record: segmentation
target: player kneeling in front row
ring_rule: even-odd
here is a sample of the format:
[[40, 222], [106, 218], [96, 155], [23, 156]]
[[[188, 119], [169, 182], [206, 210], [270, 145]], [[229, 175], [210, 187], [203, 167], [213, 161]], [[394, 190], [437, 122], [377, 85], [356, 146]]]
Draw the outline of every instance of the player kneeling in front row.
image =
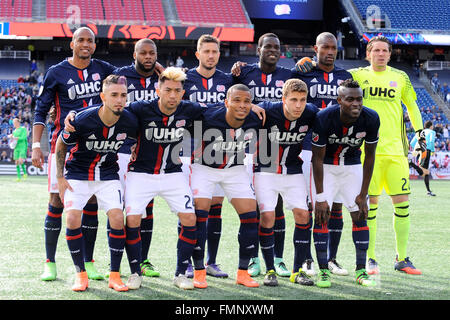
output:
[[[352, 235], [356, 250], [356, 283], [365, 286], [372, 286], [376, 284], [367, 274], [365, 268], [369, 237], [369, 230], [367, 225], [368, 207], [368, 189], [374, 166], [376, 145], [378, 141], [378, 133], [380, 122], [376, 112], [362, 105], [363, 93], [358, 83], [349, 79], [340, 84], [338, 91], [337, 105], [326, 108], [317, 114], [312, 136], [312, 162], [315, 186], [317, 194], [314, 202], [315, 219], [313, 231], [314, 242], [320, 271], [316, 285], [320, 287], [331, 287], [330, 274], [327, 263], [328, 232], [327, 225], [330, 209], [329, 205], [339, 195], [350, 214], [353, 222]], [[361, 165], [361, 152], [360, 148], [364, 141], [365, 163]]]
[[[56, 147], [58, 187], [60, 196], [63, 201], [67, 216], [66, 223], [67, 227], [66, 234], [67, 243], [76, 269], [76, 280], [71, 290], [78, 291], [85, 291], [88, 287], [88, 278], [83, 258], [83, 236], [81, 228], [81, 221], [82, 209], [94, 194], [97, 198], [100, 208], [104, 209], [108, 217], [111, 228], [108, 237], [111, 258], [109, 282], [109, 287], [117, 291], [127, 291], [128, 287], [122, 283], [119, 271], [125, 245], [125, 237], [122, 197], [123, 193], [118, 174], [117, 151], [127, 137], [135, 138], [138, 126], [136, 117], [124, 109], [127, 97], [127, 85], [125, 77], [110, 75], [104, 81], [101, 96], [103, 104], [86, 110], [77, 114], [72, 124], [76, 131], [70, 132], [64, 130], [58, 139]], [[74, 145], [66, 162], [66, 155], [67, 145]], [[64, 169], [68, 170], [64, 177]]]
[[311, 238], [310, 227], [310, 217], [307, 204], [307, 193], [306, 184], [302, 170], [302, 161], [299, 157], [302, 147], [302, 143], [309, 129], [313, 126], [318, 108], [312, 104], [306, 102], [308, 90], [306, 84], [298, 79], [289, 79], [284, 83], [282, 102], [263, 102], [259, 105], [264, 108], [266, 113], [266, 122], [264, 126], [266, 130], [260, 131], [257, 159], [254, 178], [256, 197], [260, 211], [259, 237], [261, 249], [267, 270], [263, 285], [274, 286], [278, 285], [274, 264], [274, 238], [275, 210], [279, 193], [282, 197], [286, 207], [293, 211], [295, 223], [295, 228], [293, 241], [295, 249], [293, 270], [290, 278], [291, 282], [307, 285], [314, 285], [313, 281], [302, 269], [302, 264], [306, 257]]

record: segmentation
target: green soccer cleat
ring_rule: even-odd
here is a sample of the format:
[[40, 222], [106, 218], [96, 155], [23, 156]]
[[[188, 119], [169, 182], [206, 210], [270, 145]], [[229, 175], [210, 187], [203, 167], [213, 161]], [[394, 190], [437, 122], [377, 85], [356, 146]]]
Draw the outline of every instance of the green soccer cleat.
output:
[[319, 270], [318, 279], [316, 285], [321, 288], [326, 288], [331, 287], [330, 275], [330, 271], [327, 269], [321, 269]]
[[287, 268], [282, 258], [275, 258], [274, 260], [274, 264], [275, 270], [278, 276], [283, 277], [290, 277], [291, 273]]
[[260, 264], [259, 257], [253, 257], [255, 258], [251, 258], [248, 268], [248, 273], [251, 277], [258, 276], [261, 272], [261, 268]]
[[85, 262], [85, 268], [88, 275], [88, 279], [95, 280], [104, 280], [105, 278], [102, 274], [98, 272], [94, 265], [94, 260], [93, 260], [89, 262]]
[[41, 280], [44, 281], [52, 281], [56, 280], [57, 274], [56, 268], [56, 264], [55, 262], [51, 262], [47, 260], [44, 265], [44, 271], [41, 276]]
[[356, 277], [355, 279], [357, 284], [367, 287], [371, 287], [376, 286], [376, 281], [370, 278], [371, 277], [367, 274], [366, 269], [358, 269], [360, 270], [356, 270]]
[[140, 264], [141, 270], [143, 276], [152, 277], [158, 277], [160, 276], [160, 272], [155, 270], [154, 266], [148, 261], [150, 260], [145, 260], [144, 262]]

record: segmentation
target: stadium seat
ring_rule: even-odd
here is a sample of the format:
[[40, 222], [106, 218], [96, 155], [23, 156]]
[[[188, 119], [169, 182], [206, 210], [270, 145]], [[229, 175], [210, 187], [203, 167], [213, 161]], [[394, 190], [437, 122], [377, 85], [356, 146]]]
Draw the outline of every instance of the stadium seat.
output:
[[32, 15], [32, 0], [0, 0], [0, 18], [8, 18], [7, 22], [13, 20], [22, 21], [31, 21]]

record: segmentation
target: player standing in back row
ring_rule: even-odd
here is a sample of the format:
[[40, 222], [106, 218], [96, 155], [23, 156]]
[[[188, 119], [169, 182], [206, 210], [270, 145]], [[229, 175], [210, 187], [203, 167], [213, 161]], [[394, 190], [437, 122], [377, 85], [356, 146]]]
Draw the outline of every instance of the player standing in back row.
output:
[[416, 102], [416, 94], [409, 78], [405, 72], [391, 67], [387, 65], [391, 57], [392, 47], [388, 39], [377, 35], [368, 42], [366, 54], [366, 59], [370, 62], [370, 66], [349, 70], [353, 77], [360, 85], [363, 90], [364, 96], [363, 104], [377, 112], [380, 118], [380, 136], [376, 153], [375, 167], [369, 188], [370, 208], [368, 219], [368, 224], [370, 232], [370, 239], [368, 251], [368, 274], [379, 274], [378, 264], [375, 255], [375, 246], [377, 225], [376, 218], [378, 210], [378, 199], [384, 189], [391, 198], [394, 208], [394, 227], [397, 255], [395, 261], [395, 269], [410, 274], [421, 274], [420, 270], [416, 269], [407, 256], [407, 245], [410, 227], [409, 198], [410, 193], [408, 156], [409, 144], [407, 138], [402, 103], [406, 106], [409, 117], [418, 137], [423, 132], [423, 124], [421, 114]]

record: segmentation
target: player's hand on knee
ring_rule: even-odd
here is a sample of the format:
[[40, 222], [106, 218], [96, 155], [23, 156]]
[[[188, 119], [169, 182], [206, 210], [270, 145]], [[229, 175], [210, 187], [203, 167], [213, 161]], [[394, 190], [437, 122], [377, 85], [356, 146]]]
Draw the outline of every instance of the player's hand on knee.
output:
[[56, 109], [53, 105], [50, 109], [49, 114], [51, 122], [54, 122], [56, 119]]
[[68, 132], [74, 132], [75, 130], [75, 129], [71, 123], [75, 118], [75, 115], [77, 115], [73, 112], [69, 112], [64, 121], [64, 125], [65, 127], [64, 129]]
[[44, 158], [41, 148], [33, 148], [32, 151], [32, 165], [40, 169], [42, 169], [42, 167], [45, 161]]
[[368, 213], [367, 196], [365, 195], [361, 195], [361, 194], [356, 197], [355, 202], [357, 205], [359, 209], [358, 214], [358, 221], [362, 221], [367, 219], [368, 217]]
[[304, 57], [297, 62], [295, 67], [297, 72], [301, 73], [305, 73], [309, 72], [316, 66], [316, 62], [312, 60], [312, 59], [308, 57]]
[[239, 76], [241, 72], [241, 67], [245, 66], [248, 64], [245, 62], [237, 61], [232, 67], [231, 72], [233, 76]]
[[58, 178], [58, 185], [59, 195], [62, 203], [64, 203], [64, 196], [67, 189], [73, 192], [73, 190], [69, 183], [68, 182], [64, 177], [60, 177], [62, 178]]

